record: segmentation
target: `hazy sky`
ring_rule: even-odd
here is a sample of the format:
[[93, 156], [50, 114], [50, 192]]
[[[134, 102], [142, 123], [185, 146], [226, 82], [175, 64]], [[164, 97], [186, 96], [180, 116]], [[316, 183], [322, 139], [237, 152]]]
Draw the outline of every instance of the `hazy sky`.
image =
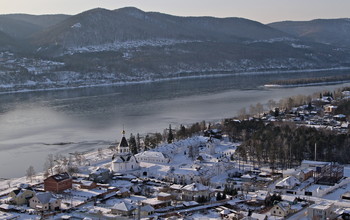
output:
[[133, 6], [146, 11], [156, 11], [175, 15], [186, 16], [198, 16], [235, 17], [242, 17], [266, 23], [284, 20], [309, 20], [317, 18], [339, 18], [350, 17], [350, 0], [0, 0], [0, 14], [17, 13], [42, 14], [55, 14], [59, 13], [70, 14], [76, 14], [86, 10], [98, 7], [111, 9], [115, 9], [128, 6]]

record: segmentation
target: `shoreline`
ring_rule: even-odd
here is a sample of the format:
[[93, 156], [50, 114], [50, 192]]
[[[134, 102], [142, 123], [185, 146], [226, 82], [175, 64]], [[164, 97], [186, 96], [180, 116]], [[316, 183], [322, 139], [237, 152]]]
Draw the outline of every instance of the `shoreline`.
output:
[[[314, 72], [333, 71], [350, 70], [350, 67], [339, 67], [337, 68], [328, 68], [316, 69], [294, 70], [287, 70], [281, 71], [277, 70], [273, 71], [264, 71], [242, 72], [232, 73], [232, 71], [225, 71], [230, 73], [208, 74], [204, 74], [189, 76], [172, 77], [155, 79], [135, 81], [129, 81], [110, 83], [104, 83], [93, 85], [70, 86], [57, 88], [53, 87], [44, 88], [38, 89], [27, 89], [8, 91], [0, 91], [0, 95], [7, 94], [25, 93], [32, 92], [54, 91], [65, 90], [77, 89], [90, 88], [102, 87], [115, 86], [123, 86], [141, 84], [155, 83], [157, 82], [170, 81], [192, 79], [219, 78], [235, 76], [253, 75], [274, 74], [296, 73], [307, 72]], [[287, 86], [283, 86], [271, 84], [271, 85], [267, 84], [263, 87], [272, 88], [282, 88]], [[209, 73], [218, 72], [226, 72], [224, 71], [208, 71]], [[297, 87], [300, 85], [287, 85], [290, 87]]]
[[334, 85], [338, 84], [349, 83], [350, 81], [350, 80], [346, 80], [342, 81], [338, 81], [322, 82], [309, 83], [301, 84], [292, 84], [288, 85], [278, 84], [266, 84], [262, 87], [271, 88], [288, 88], [299, 87], [312, 86], [329, 85]]

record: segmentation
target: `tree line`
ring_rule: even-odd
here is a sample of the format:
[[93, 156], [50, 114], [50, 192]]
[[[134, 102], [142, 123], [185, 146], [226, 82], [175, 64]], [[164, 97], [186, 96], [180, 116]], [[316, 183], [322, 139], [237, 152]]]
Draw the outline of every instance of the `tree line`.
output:
[[306, 159], [313, 160], [315, 157], [315, 145], [317, 149], [316, 158], [319, 160], [346, 163], [350, 160], [349, 150], [350, 134], [340, 134], [334, 131], [323, 129], [319, 129], [302, 126], [297, 126], [292, 123], [281, 122], [267, 123], [267, 124], [260, 120], [243, 121], [239, 122], [232, 120], [226, 120], [224, 126], [225, 130], [232, 139], [243, 141], [237, 150], [239, 158], [243, 161], [251, 161], [253, 165], [260, 166], [263, 164], [268, 164], [272, 167], [287, 168], [299, 165], [302, 160]]

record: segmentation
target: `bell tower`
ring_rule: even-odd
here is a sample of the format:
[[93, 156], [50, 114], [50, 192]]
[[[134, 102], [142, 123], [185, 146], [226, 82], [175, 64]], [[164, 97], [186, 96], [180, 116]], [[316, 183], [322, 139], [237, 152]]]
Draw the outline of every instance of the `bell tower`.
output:
[[123, 136], [117, 148], [117, 154], [120, 155], [125, 155], [130, 154], [130, 151], [128, 143], [125, 137], [125, 130], [122, 131]]

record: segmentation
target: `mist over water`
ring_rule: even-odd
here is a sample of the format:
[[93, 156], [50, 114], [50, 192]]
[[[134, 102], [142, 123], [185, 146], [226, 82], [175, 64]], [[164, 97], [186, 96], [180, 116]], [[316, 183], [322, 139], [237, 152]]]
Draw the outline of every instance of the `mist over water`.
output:
[[[261, 86], [271, 81], [289, 78], [299, 78], [345, 74], [341, 71], [331, 72], [323, 72], [282, 74], [284, 75], [272, 74], [248, 75], [179, 80], [120, 86], [114, 86], [53, 91], [6, 94], [0, 95], [0, 178], [7, 178], [24, 176], [27, 168], [32, 164], [37, 172], [43, 171], [43, 165], [48, 154], [66, 154], [77, 151], [81, 152], [108, 146], [121, 138], [121, 131], [124, 124], [128, 136], [132, 133], [162, 132], [170, 123], [174, 127], [184, 124], [202, 121], [214, 121], [234, 116], [240, 109], [259, 102], [264, 104], [270, 99], [278, 100], [284, 97], [302, 94], [308, 95], [325, 90], [333, 90], [350, 84], [311, 87], [281, 88], [268, 89]], [[58, 143], [70, 143], [62, 146]]]

